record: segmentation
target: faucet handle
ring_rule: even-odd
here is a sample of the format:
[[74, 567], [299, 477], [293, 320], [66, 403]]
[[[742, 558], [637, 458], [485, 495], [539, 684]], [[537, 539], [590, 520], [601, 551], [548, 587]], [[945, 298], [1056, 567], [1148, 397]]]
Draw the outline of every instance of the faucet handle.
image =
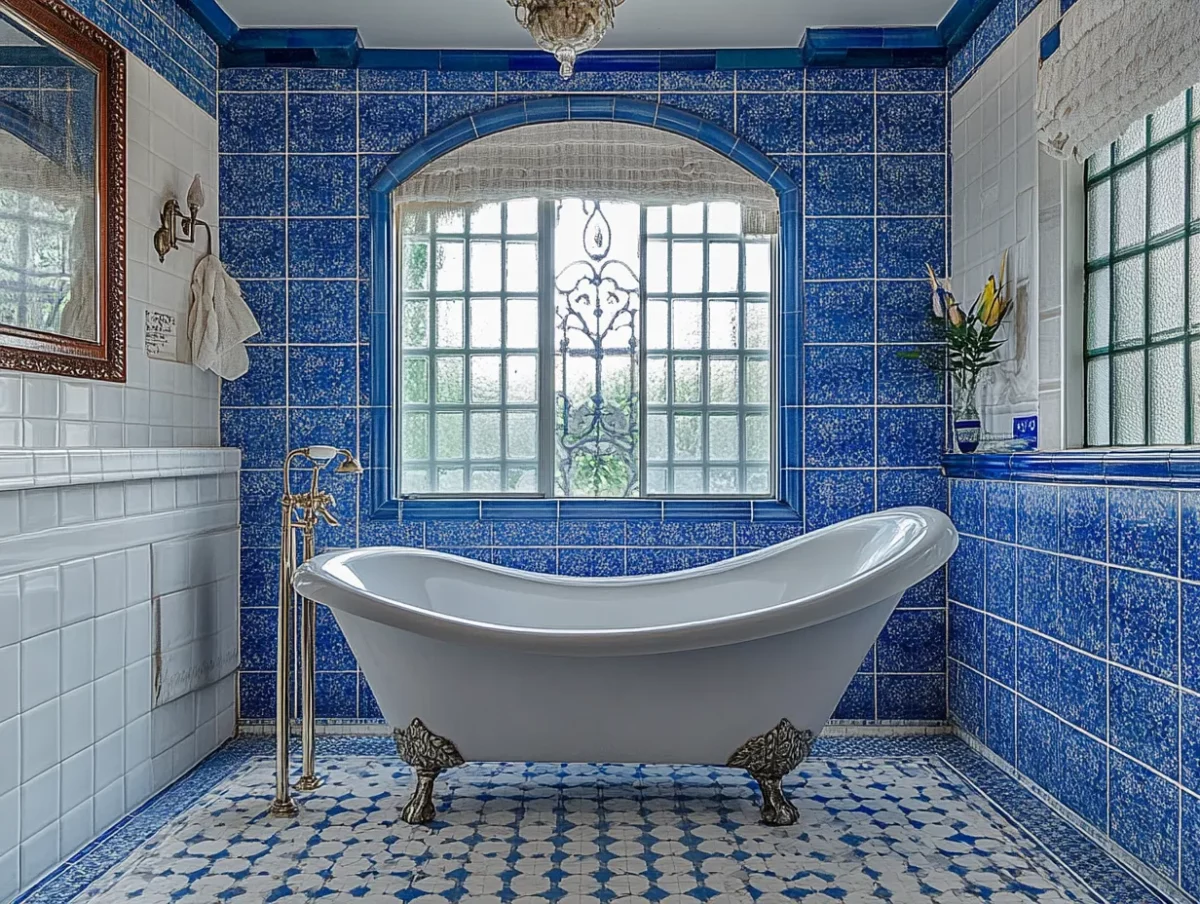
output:
[[323, 492], [318, 492], [314, 499], [314, 506], [315, 514], [319, 515], [331, 526], [339, 526], [340, 522], [329, 509], [336, 507], [336, 500], [331, 493]]

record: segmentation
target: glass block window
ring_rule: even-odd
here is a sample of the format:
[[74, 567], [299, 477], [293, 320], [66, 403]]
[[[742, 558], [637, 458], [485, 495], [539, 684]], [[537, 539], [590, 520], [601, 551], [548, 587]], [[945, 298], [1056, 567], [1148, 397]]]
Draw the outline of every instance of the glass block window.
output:
[[400, 398], [401, 489], [403, 493], [464, 493], [535, 492], [540, 484], [538, 453], [539, 351], [538, 316], [539, 264], [539, 216], [537, 200], [517, 200], [473, 209], [406, 215], [403, 219]]
[[767, 241], [742, 238], [738, 205], [713, 203], [649, 208], [646, 212], [647, 252], [646, 380], [647, 430], [646, 479], [648, 492], [682, 495], [738, 493], [763, 494], [770, 490], [771, 408], [771, 247]]
[[1117, 142], [1091, 159], [1087, 166], [1086, 314], [1086, 441], [1091, 446], [1175, 445], [1195, 443], [1200, 413], [1200, 240], [1200, 208], [1196, 201], [1200, 187], [1200, 92], [1188, 91], [1150, 116], [1133, 124]]
[[62, 309], [70, 297], [72, 274], [71, 239], [76, 213], [67, 205], [58, 205], [37, 195], [11, 189], [0, 189], [0, 322], [32, 330], [58, 332], [61, 326]]
[[400, 494], [516, 494], [547, 497], [768, 496], [773, 492], [774, 372], [773, 248], [770, 239], [743, 236], [740, 205], [724, 202], [655, 207], [620, 201], [568, 198], [557, 201], [516, 200], [464, 210], [403, 213], [399, 281], [398, 441]]

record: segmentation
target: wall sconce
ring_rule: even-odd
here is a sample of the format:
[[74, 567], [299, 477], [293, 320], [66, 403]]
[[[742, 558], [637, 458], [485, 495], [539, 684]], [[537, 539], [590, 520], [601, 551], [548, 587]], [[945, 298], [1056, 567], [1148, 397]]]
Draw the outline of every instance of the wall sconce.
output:
[[208, 242], [208, 254], [212, 254], [212, 237], [210, 224], [198, 218], [198, 214], [204, 203], [204, 196], [200, 177], [197, 173], [190, 187], [186, 199], [189, 214], [185, 215], [176, 199], [171, 198], [164, 204], [160, 217], [161, 225], [154, 235], [154, 246], [162, 263], [170, 251], [178, 249], [180, 245], [195, 245], [197, 234], [197, 227], [203, 226], [206, 230]]

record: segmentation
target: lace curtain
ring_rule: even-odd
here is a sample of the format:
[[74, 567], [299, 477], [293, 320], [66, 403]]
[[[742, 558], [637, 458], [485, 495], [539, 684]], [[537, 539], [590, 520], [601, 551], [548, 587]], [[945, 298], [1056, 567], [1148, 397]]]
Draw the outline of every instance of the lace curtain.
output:
[[1196, 0], [1080, 0], [1063, 16], [1060, 24], [1061, 46], [1041, 66], [1038, 85], [1037, 116], [1041, 140], [1049, 154], [1081, 162], [1118, 139], [1129, 125], [1169, 102], [1200, 79], [1200, 11]]
[[736, 201], [742, 205], [744, 233], [751, 235], [775, 234], [779, 225], [778, 196], [770, 186], [716, 152], [692, 140], [645, 126], [588, 121], [529, 125], [490, 135], [454, 150], [418, 171], [396, 190], [395, 199], [407, 209], [483, 203], [521, 197], [548, 199], [576, 197], [669, 204], [703, 201]]

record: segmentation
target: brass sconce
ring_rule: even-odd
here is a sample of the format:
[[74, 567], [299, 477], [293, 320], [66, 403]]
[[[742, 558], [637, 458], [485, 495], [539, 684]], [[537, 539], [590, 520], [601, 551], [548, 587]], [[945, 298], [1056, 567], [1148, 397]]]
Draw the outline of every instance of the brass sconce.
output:
[[189, 213], [185, 215], [176, 199], [172, 198], [165, 202], [160, 216], [161, 226], [154, 234], [153, 241], [161, 263], [170, 251], [178, 249], [180, 245], [190, 245], [196, 242], [198, 227], [203, 226], [206, 230], [208, 242], [208, 254], [212, 254], [212, 236], [210, 224], [198, 218], [198, 214], [204, 203], [204, 196], [200, 176], [196, 174], [187, 194], [186, 201]]
[[[340, 474], [362, 474], [362, 467], [350, 451], [330, 446], [315, 445], [290, 451], [285, 460], [283, 475], [282, 519], [278, 613], [276, 708], [276, 794], [269, 811], [272, 816], [292, 817], [299, 813], [289, 785], [289, 754], [291, 707], [289, 665], [291, 657], [292, 613], [295, 597], [291, 580], [297, 566], [295, 532], [301, 535], [304, 561], [315, 554], [315, 530], [319, 519], [333, 526], [339, 523], [330, 510], [336, 503], [332, 494], [319, 490], [319, 473], [337, 458], [341, 459], [334, 472]], [[304, 599], [301, 611], [301, 643], [302, 773], [295, 786], [300, 791], [314, 791], [321, 783], [315, 772], [315, 690], [316, 602]], [[291, 493], [290, 472], [293, 462], [302, 457], [311, 461], [309, 488], [305, 493]]]

